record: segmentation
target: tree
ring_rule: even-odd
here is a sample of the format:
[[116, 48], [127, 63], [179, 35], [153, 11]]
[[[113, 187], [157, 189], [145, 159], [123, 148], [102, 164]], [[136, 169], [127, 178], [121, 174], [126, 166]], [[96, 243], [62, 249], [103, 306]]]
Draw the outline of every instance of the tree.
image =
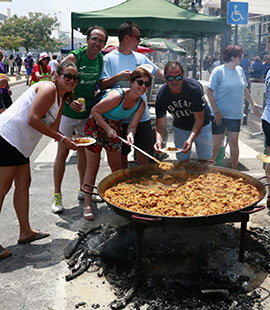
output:
[[[52, 36], [52, 32], [58, 28], [59, 24], [57, 20], [56, 16], [52, 17], [50, 15], [46, 15], [42, 13], [35, 12], [35, 13], [29, 11], [28, 16], [19, 17], [15, 15], [9, 19], [4, 21], [4, 22], [0, 27], [0, 35], [1, 39], [7, 36], [13, 36], [16, 40], [14, 42], [10, 42], [11, 48], [16, 50], [18, 47], [16, 41], [21, 39], [21, 46], [25, 48], [28, 53], [31, 48], [41, 50], [46, 50], [48, 45], [53, 46], [54, 42], [57, 46], [57, 42]], [[1, 46], [4, 48], [8, 48], [8, 46]]]
[[242, 47], [244, 51], [244, 53], [248, 53], [251, 55], [252, 55], [256, 54], [258, 46], [256, 39], [255, 33], [245, 26], [242, 26], [239, 30], [238, 41], [238, 45]]

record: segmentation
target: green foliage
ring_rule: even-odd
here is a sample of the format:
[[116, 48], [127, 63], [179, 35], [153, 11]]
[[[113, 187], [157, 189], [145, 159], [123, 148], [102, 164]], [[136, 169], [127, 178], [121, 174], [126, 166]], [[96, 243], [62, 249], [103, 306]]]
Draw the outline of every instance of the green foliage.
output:
[[[59, 24], [56, 16], [52, 17], [52, 16], [37, 12], [29, 12], [27, 16], [19, 17], [15, 15], [9, 19], [4, 21], [4, 22], [0, 27], [0, 34], [1, 42], [1, 47], [5, 49], [18, 49], [18, 41], [21, 41], [20, 46], [24, 47], [27, 52], [31, 49], [43, 50], [54, 52], [53, 47], [57, 48], [61, 45], [59, 40], [52, 38], [52, 32], [58, 28]], [[11, 36], [13, 38], [9, 43], [7, 38]]]
[[0, 36], [0, 47], [4, 49], [10, 49], [8, 50], [14, 49], [16, 52], [22, 45], [22, 43], [23, 39], [17, 36], [12, 35], [8, 35], [6, 36]]
[[[253, 54], [256, 53], [257, 47], [256, 37], [254, 32], [251, 31], [248, 27], [244, 26], [242, 26], [242, 27], [238, 29], [238, 45], [242, 47], [245, 53]], [[235, 33], [233, 30], [233, 35], [234, 37]], [[233, 37], [233, 42], [235, 42], [234, 39]]]

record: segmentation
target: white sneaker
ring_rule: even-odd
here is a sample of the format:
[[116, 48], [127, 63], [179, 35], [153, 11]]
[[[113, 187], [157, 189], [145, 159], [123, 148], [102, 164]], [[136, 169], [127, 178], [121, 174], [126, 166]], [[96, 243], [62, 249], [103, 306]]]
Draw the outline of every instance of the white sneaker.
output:
[[52, 197], [52, 199], [51, 212], [55, 213], [59, 213], [63, 211], [62, 197], [61, 193], [55, 193]]
[[80, 187], [78, 190], [78, 196], [77, 197], [79, 201], [84, 201], [85, 199], [84, 193]]

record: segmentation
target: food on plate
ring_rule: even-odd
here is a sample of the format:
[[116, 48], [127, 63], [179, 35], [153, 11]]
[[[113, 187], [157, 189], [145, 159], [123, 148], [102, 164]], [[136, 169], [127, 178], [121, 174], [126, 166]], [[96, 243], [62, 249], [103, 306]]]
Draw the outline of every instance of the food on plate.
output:
[[172, 147], [168, 147], [164, 150], [167, 151], [177, 151], [178, 149], [179, 148]]
[[95, 140], [91, 138], [81, 137], [83, 138], [74, 138], [73, 141], [77, 144], [88, 144], [93, 142]]
[[257, 202], [260, 197], [260, 193], [256, 187], [252, 185], [242, 178], [235, 178], [218, 173], [199, 174], [199, 175], [186, 172], [181, 172], [171, 175], [154, 175], [147, 177], [146, 176], [130, 179], [124, 182], [121, 182], [105, 191], [104, 196], [105, 200], [112, 204], [132, 212], [140, 213], [158, 216], [185, 216], [189, 217], [198, 216], [206, 216], [220, 214], [228, 212], [236, 211]]

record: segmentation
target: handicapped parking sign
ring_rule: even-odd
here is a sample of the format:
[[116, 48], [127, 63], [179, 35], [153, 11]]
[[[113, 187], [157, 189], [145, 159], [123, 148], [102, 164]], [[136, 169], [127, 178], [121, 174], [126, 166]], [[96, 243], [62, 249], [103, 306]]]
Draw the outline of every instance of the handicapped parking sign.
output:
[[228, 2], [227, 19], [227, 23], [230, 24], [248, 24], [248, 3], [246, 2]]

